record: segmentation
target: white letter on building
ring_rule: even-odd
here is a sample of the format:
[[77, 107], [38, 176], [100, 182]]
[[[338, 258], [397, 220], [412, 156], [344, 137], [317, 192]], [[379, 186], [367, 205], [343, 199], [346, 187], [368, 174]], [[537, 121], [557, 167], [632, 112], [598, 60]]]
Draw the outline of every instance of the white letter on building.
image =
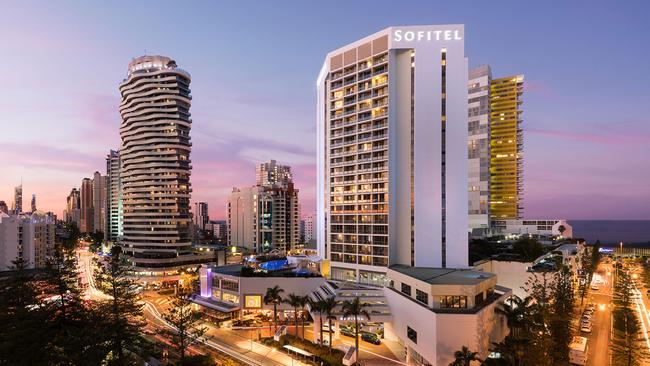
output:
[[419, 41], [423, 38], [424, 34], [424, 32], [422, 31], [418, 31], [417, 34], [417, 40]]
[[457, 40], [462, 40], [461, 36], [460, 38], [459, 30], [455, 30], [454, 33], [454, 39]]
[[451, 30], [445, 30], [444, 33], [445, 40], [451, 40]]
[[407, 41], [413, 41], [415, 37], [415, 35], [413, 31], [408, 31], [404, 33], [404, 39]]
[[441, 30], [437, 30], [435, 31], [434, 32], [436, 37], [436, 41], [439, 41], [440, 40], [440, 36], [442, 31]]
[[401, 41], [402, 37], [402, 32], [401, 30], [398, 30], [394, 31], [394, 41], [398, 42]]

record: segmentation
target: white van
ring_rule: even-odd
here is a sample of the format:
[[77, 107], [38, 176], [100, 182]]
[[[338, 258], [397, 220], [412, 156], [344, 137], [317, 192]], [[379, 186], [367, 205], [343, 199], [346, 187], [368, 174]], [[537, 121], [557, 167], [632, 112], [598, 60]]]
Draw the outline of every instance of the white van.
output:
[[586, 365], [587, 363], [588, 352], [587, 341], [586, 337], [575, 336], [570, 344], [569, 361], [571, 364], [580, 365]]

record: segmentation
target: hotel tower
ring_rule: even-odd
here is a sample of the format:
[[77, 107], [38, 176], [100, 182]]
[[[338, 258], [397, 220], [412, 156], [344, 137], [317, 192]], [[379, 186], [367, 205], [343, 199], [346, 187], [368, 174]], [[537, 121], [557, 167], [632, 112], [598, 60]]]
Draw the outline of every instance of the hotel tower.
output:
[[335, 279], [377, 284], [385, 284], [387, 267], [395, 264], [431, 267], [467, 267], [468, 196], [467, 191], [467, 60], [464, 53], [464, 25], [390, 27], [331, 52], [327, 55], [317, 81], [318, 97], [318, 189], [317, 206], [319, 254], [330, 261], [330, 276]]
[[194, 263], [195, 257], [192, 253], [189, 227], [190, 219], [190, 153], [191, 149], [190, 134], [191, 123], [190, 112], [190, 74], [176, 66], [175, 60], [162, 56], [143, 56], [134, 59], [128, 66], [128, 76], [119, 86], [122, 99], [119, 110], [121, 115], [120, 177], [122, 192], [123, 216], [121, 245], [136, 269], [145, 272], [163, 271]]

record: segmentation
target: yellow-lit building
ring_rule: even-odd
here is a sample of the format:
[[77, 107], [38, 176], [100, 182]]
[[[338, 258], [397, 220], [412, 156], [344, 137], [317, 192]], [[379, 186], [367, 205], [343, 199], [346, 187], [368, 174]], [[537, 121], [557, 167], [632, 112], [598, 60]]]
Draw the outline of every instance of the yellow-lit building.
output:
[[523, 133], [520, 127], [521, 119], [521, 109], [524, 79], [523, 75], [516, 75], [492, 80], [490, 86], [490, 215], [493, 220], [502, 219], [520, 219], [522, 207], [523, 163], [522, 149], [523, 145]]

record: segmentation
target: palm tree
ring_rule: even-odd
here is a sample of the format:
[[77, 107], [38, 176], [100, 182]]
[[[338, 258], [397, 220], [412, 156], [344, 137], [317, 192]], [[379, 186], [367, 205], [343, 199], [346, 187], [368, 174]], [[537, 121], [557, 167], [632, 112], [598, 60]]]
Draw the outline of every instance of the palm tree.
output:
[[273, 304], [273, 319], [275, 331], [277, 331], [277, 305], [282, 303], [282, 299], [281, 294], [285, 291], [278, 286], [280, 285], [275, 285], [274, 287], [268, 288], [264, 297], [264, 302], [266, 305]]
[[309, 297], [307, 296], [301, 296], [300, 299], [300, 304], [302, 315], [301, 323], [302, 327], [302, 339], [304, 340], [305, 329], [304, 329], [306, 317], [305, 307], [309, 302]]
[[355, 297], [355, 299], [351, 301], [344, 301], [342, 304], [343, 317], [345, 318], [354, 317], [355, 325], [355, 350], [357, 362], [359, 358], [358, 351], [359, 353], [359, 336], [358, 317], [361, 316], [365, 317], [369, 322], [370, 316], [367, 310], [364, 309], [369, 305], [361, 303], [359, 297]]
[[[333, 315], [333, 311], [335, 307], [336, 307], [338, 303], [334, 297], [331, 297], [320, 301], [320, 311], [326, 315], [326, 320], [328, 321], [329, 331], [329, 352], [331, 355], [332, 347], [332, 320], [338, 319]], [[321, 328], [321, 340], [322, 338], [322, 326]]]
[[477, 357], [478, 353], [470, 351], [468, 347], [462, 346], [461, 350], [454, 352], [455, 361], [449, 364], [449, 366], [469, 366], [471, 361], [482, 361]]
[[301, 306], [302, 302], [302, 296], [297, 295], [292, 293], [287, 296], [289, 297], [283, 301], [294, 308], [294, 314], [295, 332], [295, 336], [298, 337], [298, 314], [297, 309]]
[[312, 310], [313, 311], [318, 312], [319, 316], [319, 342], [321, 347], [322, 345], [322, 328], [323, 325], [322, 320], [322, 312], [321, 308], [322, 304], [322, 300], [316, 301], [311, 301], [310, 299], [310, 306]]
[[527, 330], [530, 322], [530, 307], [533, 301], [532, 297], [528, 296], [521, 298], [518, 296], [514, 295], [509, 298], [498, 308], [496, 308], [496, 312], [505, 316], [509, 328], [513, 337], [518, 339], [522, 336], [521, 331]]

